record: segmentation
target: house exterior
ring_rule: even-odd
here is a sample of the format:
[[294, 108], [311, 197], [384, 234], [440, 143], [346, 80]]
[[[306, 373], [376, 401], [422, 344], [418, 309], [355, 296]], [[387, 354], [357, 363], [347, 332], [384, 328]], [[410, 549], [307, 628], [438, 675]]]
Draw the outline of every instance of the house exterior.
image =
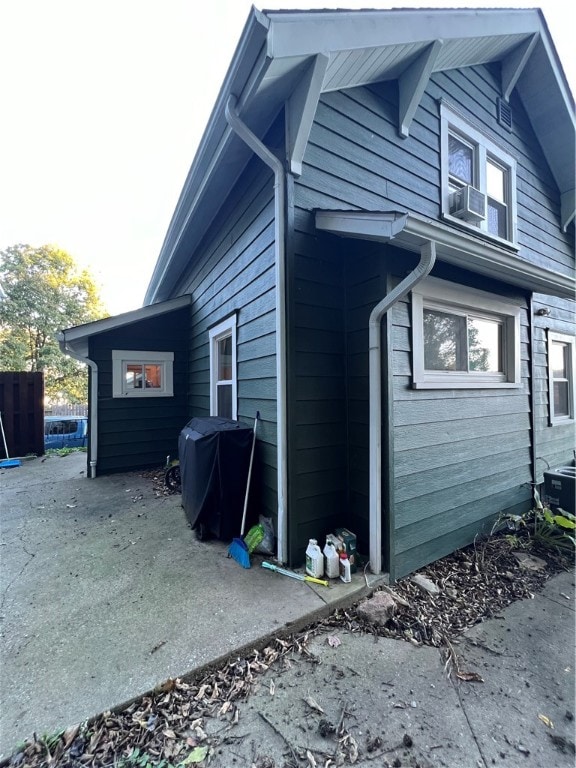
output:
[[[142, 310], [61, 333], [62, 348], [90, 361], [93, 370], [93, 421], [100, 437], [91, 457], [98, 472], [121, 470], [174, 454], [178, 431], [191, 416], [224, 415], [250, 423], [259, 410], [258, 452], [260, 509], [274, 519], [280, 561], [301, 564], [307, 542], [344, 525], [355, 533], [372, 570], [397, 578], [462, 546], [490, 528], [499, 513], [526, 511], [546, 468], [571, 463], [575, 447], [574, 184], [574, 102], [540, 10], [259, 11], [252, 9], [171, 221]], [[136, 382], [145, 380], [147, 361], [159, 378], [150, 390]], [[136, 456], [127, 444], [142, 440], [150, 447]]]

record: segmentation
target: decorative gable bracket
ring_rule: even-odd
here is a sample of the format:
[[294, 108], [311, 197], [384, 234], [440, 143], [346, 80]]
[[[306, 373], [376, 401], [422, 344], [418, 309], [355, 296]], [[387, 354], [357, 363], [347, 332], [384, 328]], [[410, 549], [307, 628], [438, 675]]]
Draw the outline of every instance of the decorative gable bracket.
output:
[[329, 63], [329, 58], [322, 54], [317, 54], [314, 58], [312, 63], [302, 78], [287, 102], [286, 109], [286, 121], [287, 147], [290, 171], [296, 176], [300, 176], [302, 172], [302, 163], [321, 92], [325, 74]]
[[426, 87], [443, 44], [443, 40], [436, 40], [403, 72], [398, 81], [399, 91], [399, 136], [406, 139], [409, 135], [409, 128]]
[[538, 39], [538, 34], [533, 34], [530, 38], [516, 47], [502, 62], [501, 75], [501, 87], [503, 99], [508, 102], [511, 94], [534, 48]]

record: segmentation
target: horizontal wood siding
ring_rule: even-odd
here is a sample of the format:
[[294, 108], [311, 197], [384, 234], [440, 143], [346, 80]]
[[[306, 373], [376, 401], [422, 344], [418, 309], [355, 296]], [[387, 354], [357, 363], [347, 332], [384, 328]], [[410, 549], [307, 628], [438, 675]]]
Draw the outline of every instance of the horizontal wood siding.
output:
[[485, 133], [517, 160], [517, 196], [519, 257], [529, 262], [563, 274], [572, 275], [574, 268], [574, 251], [573, 234], [562, 232], [560, 226], [560, 195], [521, 102], [513, 90], [510, 101], [513, 118], [513, 130], [509, 131], [497, 123], [496, 116], [496, 106], [500, 91], [500, 68], [482, 66], [444, 72], [436, 74], [432, 77], [417, 114], [424, 112], [437, 116], [438, 108], [437, 99], [444, 98], [454, 104], [472, 125]]
[[181, 294], [191, 293], [192, 307], [188, 331], [189, 355], [187, 417], [210, 415], [210, 376], [209, 329], [232, 314], [237, 312], [237, 339], [238, 419], [252, 425], [257, 411], [260, 412], [254, 468], [254, 487], [257, 491], [259, 511], [273, 517], [277, 516], [276, 395], [276, 346], [274, 204], [273, 177], [269, 169], [257, 158], [250, 163], [238, 184], [227, 199], [179, 285]]
[[[395, 512], [394, 535], [394, 577], [398, 578], [471, 542], [477, 534], [489, 532], [497, 515], [510, 508], [529, 504], [531, 493], [531, 421], [529, 391], [529, 326], [526, 300], [521, 313], [521, 331], [522, 385], [519, 389], [493, 390], [413, 390], [411, 386], [411, 316], [409, 299], [405, 299], [392, 309], [392, 385], [395, 409], [392, 416], [394, 453], [393, 489]], [[522, 296], [492, 282], [440, 265], [432, 274], [488, 291], [493, 296], [522, 300]]]
[[[574, 460], [576, 447], [576, 434], [574, 421], [563, 424], [550, 425], [550, 405], [549, 400], [547, 332], [551, 331], [565, 334], [572, 337], [576, 336], [576, 302], [538, 294], [533, 296], [534, 376], [534, 407], [536, 467], [536, 483], [543, 483], [543, 473], [546, 469], [569, 465]], [[538, 316], [538, 309], [547, 309], [551, 313], [547, 316]]]
[[311, 214], [296, 207], [292, 212], [294, 223], [290, 249], [290, 382], [289, 412], [290, 416], [289, 535], [291, 565], [300, 565], [303, 561], [308, 540], [315, 537], [323, 547], [326, 534], [345, 523], [347, 488], [346, 381], [344, 292], [343, 271], [338, 241], [316, 235]]
[[347, 526], [356, 534], [358, 549], [363, 555], [369, 552], [369, 356], [368, 330], [370, 314], [373, 308], [386, 294], [386, 246], [349, 239], [343, 245], [346, 282], [346, 340], [348, 407], [348, 479], [349, 487], [347, 516]]
[[[98, 364], [98, 451], [97, 474], [107, 474], [164, 465], [167, 454], [176, 459], [178, 452], [178, 437], [187, 420], [186, 407], [187, 341], [185, 329], [188, 323], [189, 308], [187, 307], [164, 315], [92, 337], [90, 344], [90, 357]], [[126, 398], [112, 398], [112, 353], [113, 349], [130, 349], [142, 351], [174, 351], [173, 377], [174, 397]]]

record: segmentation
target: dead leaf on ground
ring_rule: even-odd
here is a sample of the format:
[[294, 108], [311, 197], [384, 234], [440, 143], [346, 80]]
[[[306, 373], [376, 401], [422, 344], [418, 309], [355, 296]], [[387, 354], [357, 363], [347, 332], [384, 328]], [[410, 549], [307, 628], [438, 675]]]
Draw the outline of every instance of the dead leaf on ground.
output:
[[201, 747], [197, 747], [182, 761], [177, 765], [181, 766], [185, 766], [191, 764], [196, 764], [202, 762], [206, 757], [210, 748], [206, 746]]
[[324, 714], [324, 711], [322, 707], [309, 695], [307, 695], [304, 699], [305, 703], [306, 703], [313, 709], [317, 711], [322, 714]]
[[457, 671], [456, 675], [458, 679], [469, 682], [479, 682], [483, 684], [484, 680], [478, 673], [472, 672], [465, 672]]

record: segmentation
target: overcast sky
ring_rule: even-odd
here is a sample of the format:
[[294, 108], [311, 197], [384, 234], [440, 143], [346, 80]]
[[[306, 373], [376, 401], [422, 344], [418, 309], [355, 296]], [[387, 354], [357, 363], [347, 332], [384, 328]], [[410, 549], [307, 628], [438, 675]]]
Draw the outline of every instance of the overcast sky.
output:
[[[140, 307], [176, 202], [250, 9], [248, 0], [0, 0], [0, 250], [20, 242], [37, 246], [51, 242], [70, 252], [80, 264], [91, 268], [109, 312], [115, 314]], [[573, 28], [566, 20], [566, 4], [560, 0], [543, 0], [540, 4], [574, 94], [576, 81]], [[395, 2], [317, 0], [256, 3], [259, 8], [328, 8], [451, 7], [449, 2], [399, 0]], [[535, 3], [490, 0], [486, 2], [456, 3], [456, 7], [534, 7]]]

